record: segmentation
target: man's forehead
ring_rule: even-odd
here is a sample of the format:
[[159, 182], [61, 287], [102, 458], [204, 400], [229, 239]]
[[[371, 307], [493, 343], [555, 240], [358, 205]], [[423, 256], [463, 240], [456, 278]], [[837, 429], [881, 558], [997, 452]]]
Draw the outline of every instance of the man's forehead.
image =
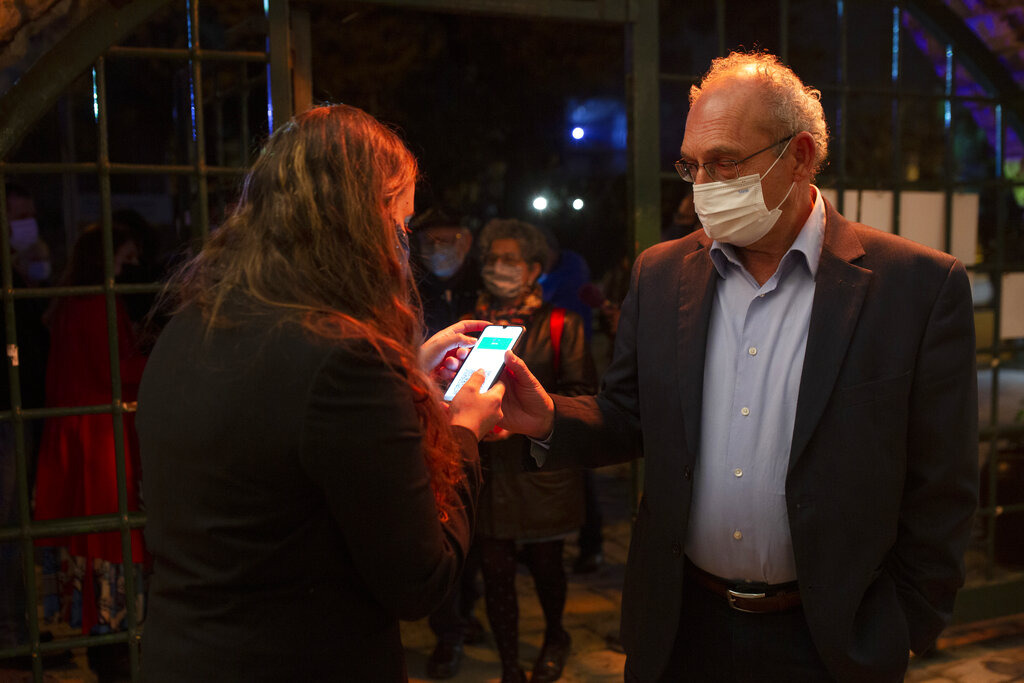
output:
[[764, 121], [761, 93], [758, 88], [740, 80], [733, 89], [719, 86], [704, 93], [694, 104], [687, 118], [681, 150], [683, 154], [701, 152], [737, 152], [745, 150], [750, 144], [751, 138], [758, 137], [769, 130]]

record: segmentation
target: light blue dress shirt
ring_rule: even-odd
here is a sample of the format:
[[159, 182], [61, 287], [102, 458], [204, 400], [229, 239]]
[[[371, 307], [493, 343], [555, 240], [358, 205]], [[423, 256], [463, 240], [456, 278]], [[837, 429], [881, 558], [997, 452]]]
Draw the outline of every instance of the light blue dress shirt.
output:
[[685, 552], [699, 568], [726, 579], [777, 584], [797, 579], [785, 497], [785, 485], [817, 269], [824, 235], [825, 209], [820, 192], [812, 186], [816, 199], [811, 214], [773, 275], [760, 287], [738, 259], [732, 246], [714, 241], [710, 255], [719, 276], [710, 320], [704, 374], [700, 450], [694, 473], [694, 485]]

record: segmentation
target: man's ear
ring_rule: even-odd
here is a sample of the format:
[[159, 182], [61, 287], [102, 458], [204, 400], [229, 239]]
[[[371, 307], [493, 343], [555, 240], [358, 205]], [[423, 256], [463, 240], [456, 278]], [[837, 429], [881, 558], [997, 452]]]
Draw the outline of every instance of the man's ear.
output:
[[461, 254], [463, 258], [470, 252], [473, 242], [473, 236], [471, 231], [467, 228], [463, 228], [459, 231], [462, 236], [459, 242]]
[[815, 141], [812, 135], [807, 131], [803, 131], [795, 135], [790, 145], [793, 150], [793, 156], [796, 162], [794, 170], [794, 181], [808, 180], [813, 177], [815, 169], [816, 149]]
[[529, 281], [531, 284], [537, 281], [542, 272], [542, 265], [536, 262], [532, 262], [528, 270]]

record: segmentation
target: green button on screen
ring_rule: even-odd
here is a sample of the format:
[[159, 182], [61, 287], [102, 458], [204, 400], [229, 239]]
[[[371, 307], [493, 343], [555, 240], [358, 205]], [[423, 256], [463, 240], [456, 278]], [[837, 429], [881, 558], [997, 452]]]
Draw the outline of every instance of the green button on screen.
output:
[[500, 337], [485, 337], [479, 341], [477, 348], [485, 350], [505, 350], [509, 348], [512, 342], [512, 338]]

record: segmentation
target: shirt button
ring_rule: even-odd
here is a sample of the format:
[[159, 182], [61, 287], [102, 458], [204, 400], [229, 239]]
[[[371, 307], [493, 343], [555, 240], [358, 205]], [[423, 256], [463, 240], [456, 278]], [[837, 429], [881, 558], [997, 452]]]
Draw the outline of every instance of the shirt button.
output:
[[686, 465], [683, 472], [684, 478], [685, 479], [689, 480], [691, 477], [692, 471], [690, 466]]
[[674, 557], [679, 557], [682, 553], [682, 549], [680, 543], [675, 543], [672, 547], [671, 552]]
[[741, 530], [737, 530], [733, 532], [733, 538], [736, 540], [741, 540], [743, 536]]
[[742, 407], [740, 411], [743, 416], [749, 416], [750, 412], [750, 410], [748, 407], [744, 406], [745, 407]]
[[757, 353], [757, 348], [753, 346], [752, 346], [748, 348], [748, 354], [751, 356], [755, 356]]
[[741, 468], [736, 468], [733, 473], [736, 477], [740, 477], [744, 474]]

